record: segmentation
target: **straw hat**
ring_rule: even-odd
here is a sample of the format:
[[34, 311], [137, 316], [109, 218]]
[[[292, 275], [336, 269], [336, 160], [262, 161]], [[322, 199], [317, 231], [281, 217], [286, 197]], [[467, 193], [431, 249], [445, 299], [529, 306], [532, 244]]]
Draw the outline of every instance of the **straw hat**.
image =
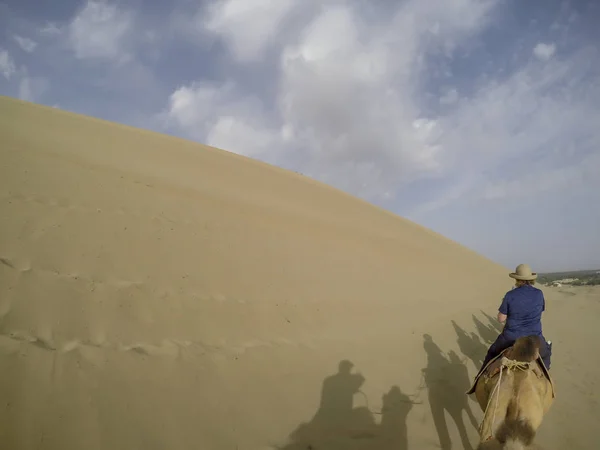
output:
[[519, 264], [516, 268], [515, 272], [509, 274], [510, 277], [519, 280], [528, 281], [537, 279], [537, 273], [533, 272], [532, 271], [529, 265], [525, 264]]

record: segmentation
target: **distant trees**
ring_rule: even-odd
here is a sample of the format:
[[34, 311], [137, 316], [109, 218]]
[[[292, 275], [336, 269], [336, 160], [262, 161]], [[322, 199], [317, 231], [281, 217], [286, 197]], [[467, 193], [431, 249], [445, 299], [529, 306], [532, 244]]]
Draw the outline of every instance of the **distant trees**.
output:
[[565, 282], [566, 285], [579, 286], [593, 286], [600, 285], [600, 271], [580, 271], [576, 272], [570, 272], [552, 273], [540, 274], [538, 280], [540, 284], [551, 284], [556, 281], [575, 279], [571, 282]]
[[588, 280], [587, 279], [586, 285], [600, 285], [600, 276], [596, 276], [598, 277], [593, 277]]

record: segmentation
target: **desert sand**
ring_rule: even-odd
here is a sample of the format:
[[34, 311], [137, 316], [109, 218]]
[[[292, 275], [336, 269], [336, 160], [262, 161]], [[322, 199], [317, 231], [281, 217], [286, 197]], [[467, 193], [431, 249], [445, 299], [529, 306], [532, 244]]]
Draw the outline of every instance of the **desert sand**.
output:
[[[311, 179], [225, 151], [176, 138], [2, 97], [0, 112], [0, 448], [52, 450], [268, 450], [357, 450], [475, 448], [481, 413], [474, 399], [464, 395], [499, 327], [494, 318], [502, 295], [511, 288], [510, 270], [427, 229]], [[536, 439], [546, 449], [592, 449], [598, 446], [600, 358], [598, 354], [600, 288], [561, 290], [543, 287], [547, 300], [543, 331], [555, 343], [551, 370], [558, 396]], [[522, 262], [515, 247], [515, 265]]]

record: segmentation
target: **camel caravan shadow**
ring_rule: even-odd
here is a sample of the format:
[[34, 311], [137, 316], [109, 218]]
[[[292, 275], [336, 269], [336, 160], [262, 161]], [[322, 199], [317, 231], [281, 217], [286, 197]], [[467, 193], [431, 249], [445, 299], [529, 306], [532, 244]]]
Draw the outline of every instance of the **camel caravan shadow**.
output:
[[[290, 434], [290, 444], [276, 447], [280, 450], [355, 450], [359, 449], [380, 450], [408, 450], [407, 417], [415, 402], [397, 386], [393, 386], [383, 395], [381, 412], [372, 412], [367, 405], [354, 407], [354, 396], [363, 394], [360, 390], [366, 379], [359, 373], [352, 373], [353, 364], [347, 360], [339, 362], [338, 372], [325, 378], [322, 385], [320, 404], [318, 410], [310, 421], [302, 424]], [[380, 424], [375, 419], [374, 414], [381, 415]]]
[[485, 311], [481, 310], [480, 311], [487, 319], [489, 323], [489, 326], [496, 330], [497, 333], [501, 333], [503, 330], [503, 326], [499, 323], [497, 319], [489, 315], [485, 312]]
[[[465, 361], [468, 357], [479, 371], [488, 348], [475, 333], [468, 333], [452, 320], [460, 350], [466, 357], [463, 361], [455, 351], [444, 353], [429, 334], [423, 334], [423, 346], [427, 359], [427, 366], [422, 369], [422, 381], [416, 396], [406, 394], [397, 386], [393, 386], [382, 396], [382, 410], [377, 412], [371, 410], [366, 395], [360, 390], [366, 379], [359, 373], [353, 372], [353, 363], [345, 359], [338, 364], [338, 372], [325, 378], [322, 385], [320, 404], [312, 419], [298, 426], [290, 435], [287, 445], [272, 447], [281, 450], [405, 450], [409, 449], [407, 419], [421, 393], [426, 391], [428, 404], [439, 441], [435, 446], [444, 450], [455, 448], [452, 441], [447, 416], [451, 418], [458, 433], [463, 450], [473, 450], [467, 426], [472, 426], [477, 432], [477, 450], [502, 449], [507, 441], [516, 437], [531, 446], [541, 421], [554, 399], [554, 387], [547, 371], [535, 365], [540, 351], [530, 340], [520, 341], [487, 365], [486, 369], [474, 381], [469, 375]], [[533, 386], [537, 386], [537, 392], [525, 392], [520, 394], [529, 405], [514, 396], [512, 387], [526, 379]], [[487, 341], [498, 327], [474, 320], [478, 331], [487, 333]], [[522, 418], [529, 426], [520, 429], [514, 424], [515, 404], [519, 411], [527, 411]], [[480, 424], [470, 407], [470, 401], [479, 406], [484, 415]], [[355, 398], [363, 395], [362, 406], [355, 406]], [[499, 398], [499, 403], [491, 409], [489, 400]], [[494, 391], [499, 383], [501, 388]]]
[[487, 325], [482, 322], [474, 315], [472, 315], [472, 319], [475, 325], [480, 336], [489, 344], [493, 343], [497, 339], [498, 334], [502, 332], [502, 328], [497, 325], [498, 321], [495, 324], [491, 317], [484, 313], [490, 323]]
[[464, 450], [472, 450], [473, 448], [469, 440], [465, 420], [465, 415], [471, 425], [477, 430], [479, 425], [469, 405], [469, 399], [465, 393], [470, 387], [470, 379], [466, 365], [454, 351], [449, 351], [447, 358], [429, 334], [425, 334], [423, 344], [427, 357], [427, 367], [423, 370], [424, 382], [428, 392], [428, 399], [434, 423], [439, 439], [440, 448], [444, 450], [451, 449], [452, 445], [448, 425], [446, 419], [446, 412], [451, 417], [455, 424]]
[[451, 322], [457, 335], [457, 343], [461, 352], [471, 360], [476, 368], [479, 369], [483, 363], [487, 350], [487, 346], [482, 342], [480, 336], [473, 332], [468, 333], [453, 320]]
[[[446, 356], [434, 342], [430, 335], [424, 335], [424, 346], [427, 357], [427, 367], [422, 370], [422, 383], [416, 395], [407, 395], [397, 386], [393, 386], [382, 396], [382, 410], [375, 412], [369, 408], [366, 396], [360, 390], [365, 381], [363, 375], [352, 371], [353, 364], [345, 359], [338, 364], [338, 372], [325, 378], [322, 385], [319, 407], [311, 420], [298, 426], [289, 436], [289, 443], [283, 446], [275, 446], [279, 450], [408, 450], [408, 439], [407, 418], [414, 406], [422, 403], [414, 399], [420, 397], [420, 391], [427, 392], [427, 398], [441, 449], [452, 449], [452, 444], [445, 415], [449, 415], [456, 425], [464, 450], [474, 450], [468, 439], [464, 415], [470, 425], [477, 429], [478, 423], [468, 403], [469, 399], [465, 393], [471, 384], [466, 365], [454, 351], [450, 351]], [[360, 402], [364, 406], [355, 406], [355, 397], [364, 396]], [[379, 424], [375, 417], [379, 415]]]

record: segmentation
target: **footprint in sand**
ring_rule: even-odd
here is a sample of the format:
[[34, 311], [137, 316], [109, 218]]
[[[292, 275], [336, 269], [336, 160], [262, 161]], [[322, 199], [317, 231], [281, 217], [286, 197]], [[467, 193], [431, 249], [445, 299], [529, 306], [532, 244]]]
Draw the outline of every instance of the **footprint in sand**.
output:
[[102, 347], [106, 346], [107, 340], [105, 331], [101, 327], [92, 324], [89, 329], [90, 333], [88, 344], [95, 347]]
[[0, 264], [7, 267], [20, 272], [27, 272], [31, 270], [31, 264], [27, 261], [21, 261], [15, 258], [0, 257]]
[[60, 353], [68, 353], [76, 349], [81, 345], [79, 341], [75, 340], [74, 340], [66, 342], [60, 349]]
[[176, 343], [170, 340], [165, 340], [159, 345], [155, 345], [148, 343], [139, 343], [129, 346], [120, 346], [121, 351], [130, 351], [144, 355], [151, 356], [160, 356], [175, 357], [179, 356], [180, 350], [180, 346]]
[[7, 258], [4, 258], [0, 257], [0, 263], [8, 267], [16, 270], [16, 268], [12, 262]]
[[220, 303], [226, 302], [227, 300], [226, 296], [222, 294], [213, 294], [212, 297], [212, 299]]

